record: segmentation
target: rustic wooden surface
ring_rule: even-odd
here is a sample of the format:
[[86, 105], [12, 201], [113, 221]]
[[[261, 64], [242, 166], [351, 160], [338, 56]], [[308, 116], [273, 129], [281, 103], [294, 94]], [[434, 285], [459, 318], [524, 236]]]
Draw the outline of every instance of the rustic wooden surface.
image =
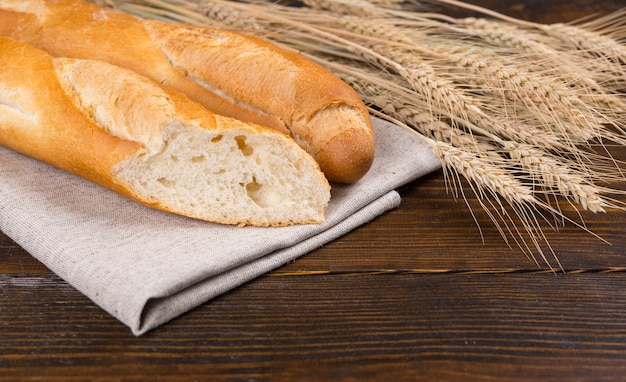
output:
[[[566, 272], [552, 272], [541, 261], [538, 265], [517, 250], [508, 248], [485, 216], [477, 214], [483, 238], [465, 204], [448, 195], [442, 173], [436, 172], [402, 189], [403, 202], [399, 208], [292, 263], [209, 302], [139, 339], [132, 336], [129, 330], [43, 266], [0, 232], [0, 380], [60, 381], [73, 380], [226, 380], [230, 381], [295, 380], [459, 380], [492, 379], [498, 381], [537, 380], [624, 380], [626, 371], [626, 212], [584, 216], [589, 229], [610, 242], [611, 246], [571, 225], [546, 235]], [[604, 1], [551, 2], [533, 0], [524, 5], [487, 0], [482, 2], [509, 14], [547, 22], [574, 19], [590, 11], [614, 10], [626, 4]], [[626, 161], [626, 149], [615, 154]]]

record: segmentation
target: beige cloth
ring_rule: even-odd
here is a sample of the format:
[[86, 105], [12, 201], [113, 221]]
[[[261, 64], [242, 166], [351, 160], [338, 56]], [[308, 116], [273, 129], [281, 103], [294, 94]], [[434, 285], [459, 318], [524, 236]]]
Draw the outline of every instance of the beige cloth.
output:
[[274, 269], [343, 235], [398, 205], [401, 199], [395, 189], [440, 167], [440, 163], [420, 138], [394, 125], [375, 119], [377, 152], [373, 167], [361, 181], [351, 186], [333, 185], [331, 201], [326, 213], [327, 222], [323, 224], [275, 228], [236, 227], [213, 224], [150, 209], [68, 173], [0, 147], [0, 229], [50, 269], [130, 328], [133, 334], [141, 335], [197, 306], [254, 278]]

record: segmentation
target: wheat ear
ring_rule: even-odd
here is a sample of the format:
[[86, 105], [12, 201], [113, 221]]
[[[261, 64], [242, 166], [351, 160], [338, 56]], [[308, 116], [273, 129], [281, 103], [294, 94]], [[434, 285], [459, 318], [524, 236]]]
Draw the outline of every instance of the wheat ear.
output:
[[[546, 26], [517, 20], [455, 0], [307, 0], [292, 7], [292, 0], [277, 2], [257, 0], [218, 0], [197, 2], [186, 0], [115, 0], [114, 6], [149, 17], [175, 20], [252, 32], [285, 48], [303, 54], [334, 72], [357, 90], [373, 114], [394, 122], [426, 140], [443, 165], [446, 182], [456, 195], [465, 197], [466, 185], [477, 195], [477, 201], [508, 243], [510, 238], [526, 253], [539, 253], [546, 264], [550, 265], [549, 254], [559, 264], [540, 227], [550, 216], [585, 227], [564, 215], [559, 206], [561, 197], [577, 209], [598, 212], [625, 206], [608, 196], [623, 193], [604, 182], [624, 179], [624, 164], [608, 154], [609, 144], [626, 145], [623, 61], [618, 54], [625, 22], [617, 15], [578, 24], [575, 29], [558, 25]], [[479, 11], [488, 17], [456, 18], [433, 11], [432, 3]], [[580, 28], [594, 36], [603, 48], [598, 52], [566, 38], [565, 34], [579, 33]]]

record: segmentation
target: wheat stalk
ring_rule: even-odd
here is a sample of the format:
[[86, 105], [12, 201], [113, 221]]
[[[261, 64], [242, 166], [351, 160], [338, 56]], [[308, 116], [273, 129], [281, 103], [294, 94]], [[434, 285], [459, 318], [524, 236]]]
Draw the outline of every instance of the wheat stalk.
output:
[[[539, 227], [549, 214], [562, 222], [569, 221], [585, 229], [583, 222], [564, 215], [558, 201], [565, 200], [578, 210], [597, 212], [625, 208], [617, 197], [625, 193], [605, 182], [624, 180], [623, 163], [611, 157], [608, 148], [611, 144], [626, 145], [626, 102], [623, 91], [626, 87], [626, 48], [622, 41], [626, 24], [622, 13], [573, 24], [543, 25], [515, 19], [481, 8], [452, 0], [433, 0], [426, 2], [407, 0], [306, 0], [296, 6], [285, 0], [279, 3], [256, 0], [229, 1], [225, 0], [100, 0], [110, 6], [142, 16], [250, 32], [318, 62], [352, 85], [359, 92], [372, 114], [391, 121], [423, 138], [442, 162], [447, 183], [456, 197], [465, 197], [464, 183], [477, 197], [479, 203], [508, 243], [513, 242], [533, 259], [537, 253], [546, 264], [559, 263]], [[441, 4], [483, 13], [486, 17], [454, 18], [441, 12], [428, 4]]]

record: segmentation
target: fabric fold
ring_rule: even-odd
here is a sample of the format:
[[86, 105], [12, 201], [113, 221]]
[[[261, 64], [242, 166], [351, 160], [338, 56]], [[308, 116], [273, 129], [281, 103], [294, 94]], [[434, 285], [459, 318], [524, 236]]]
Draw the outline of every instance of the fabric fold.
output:
[[375, 119], [376, 155], [372, 169], [362, 180], [352, 185], [333, 185], [331, 202], [326, 212], [325, 224], [269, 228], [223, 226], [191, 219], [151, 209], [131, 201], [80, 178], [4, 148], [0, 147], [0, 229], [51, 270], [131, 329], [133, 334], [141, 335], [208, 301], [213, 298], [301, 256], [345, 234], [398, 205], [401, 199], [395, 189], [439, 168], [441, 164], [419, 137], [385, 121]]

